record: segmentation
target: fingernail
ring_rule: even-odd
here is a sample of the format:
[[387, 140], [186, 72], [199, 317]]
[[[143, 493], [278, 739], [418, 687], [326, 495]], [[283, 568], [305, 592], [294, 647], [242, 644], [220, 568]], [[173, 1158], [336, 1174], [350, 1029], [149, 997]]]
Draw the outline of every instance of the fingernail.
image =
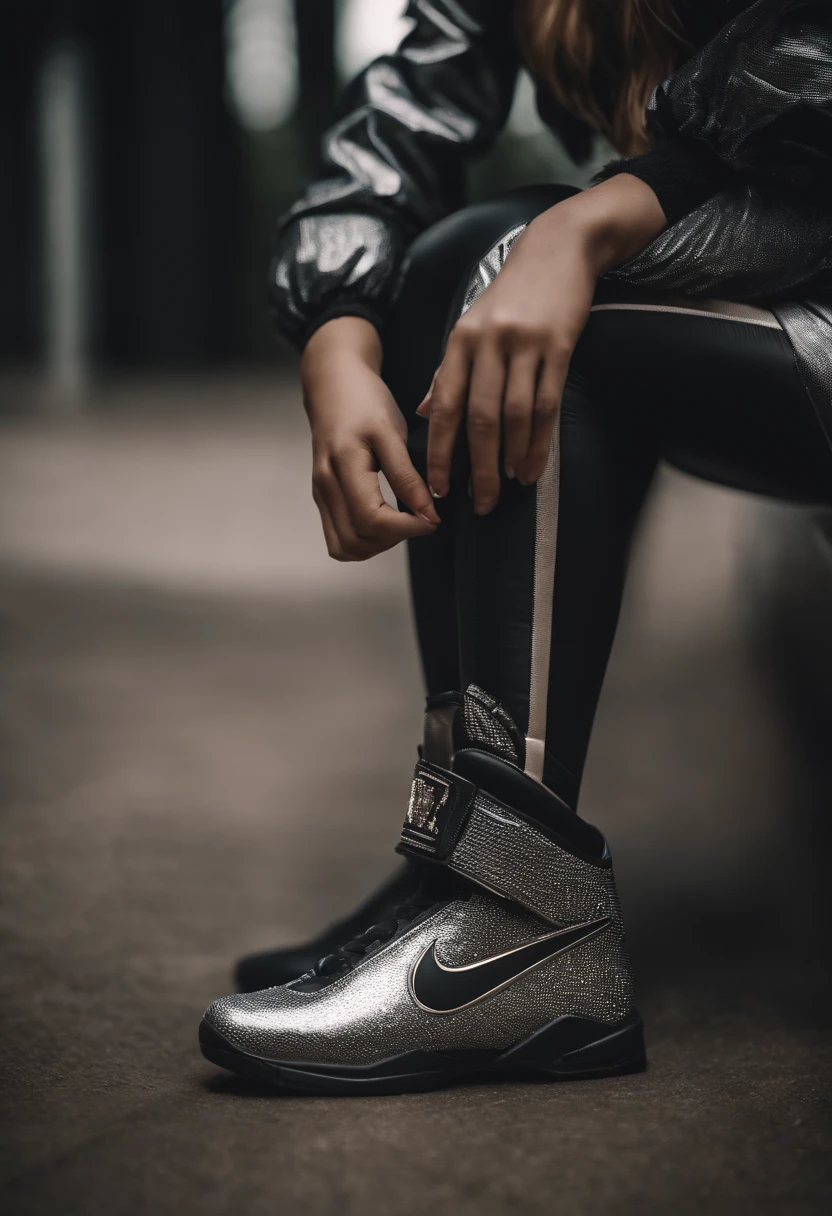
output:
[[496, 500], [487, 500], [475, 505], [475, 514], [482, 516], [489, 514], [494, 508], [496, 504]]
[[444, 494], [436, 492], [429, 483], [428, 488], [431, 495], [434, 499], [442, 499], [444, 496]]
[[433, 527], [437, 526], [440, 521], [438, 516], [431, 517], [425, 513], [420, 512], [419, 517], [423, 519], [428, 524]]
[[516, 475], [513, 467], [506, 465], [505, 468], [505, 474], [508, 479], [514, 479]]

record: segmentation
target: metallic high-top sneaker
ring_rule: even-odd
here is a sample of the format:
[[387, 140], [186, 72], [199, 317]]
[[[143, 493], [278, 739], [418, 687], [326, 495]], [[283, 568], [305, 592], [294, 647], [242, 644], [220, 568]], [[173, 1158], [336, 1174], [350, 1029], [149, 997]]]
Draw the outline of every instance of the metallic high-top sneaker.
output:
[[609, 852], [602, 835], [521, 770], [523, 741], [507, 713], [485, 693], [471, 685], [459, 716], [453, 770], [421, 760], [416, 766], [410, 802], [398, 849], [421, 869], [418, 891], [385, 921], [372, 926], [292, 983], [257, 993], [223, 998], [208, 1008], [199, 1031], [202, 1050], [207, 1059], [237, 1073], [296, 1093], [388, 1093], [433, 1088], [482, 1073], [505, 1079], [534, 1075], [553, 1079], [600, 1076], [635, 1071], [645, 1066], [642, 1024], [633, 1006], [632, 982]]

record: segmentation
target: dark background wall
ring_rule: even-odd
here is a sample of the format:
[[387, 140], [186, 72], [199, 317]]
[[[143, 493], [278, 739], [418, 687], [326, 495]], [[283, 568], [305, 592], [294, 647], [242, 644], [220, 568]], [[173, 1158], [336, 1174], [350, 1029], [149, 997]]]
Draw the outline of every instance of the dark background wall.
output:
[[[221, 0], [5, 0], [6, 34], [0, 45], [0, 259], [0, 360], [17, 365], [39, 364], [48, 345], [49, 253], [45, 227], [60, 149], [44, 135], [44, 99], [55, 54], [67, 52], [79, 77], [82, 219], [85, 234], [82, 261], [84, 356], [95, 368], [164, 367], [280, 357], [269, 322], [264, 277], [275, 218], [290, 204], [316, 163], [321, 132], [331, 120], [339, 86], [336, 53], [338, 30], [353, 0]], [[235, 109], [229, 83], [230, 27], [244, 5], [256, 12], [282, 12], [290, 24], [292, 71], [298, 77], [294, 105], [273, 124], [247, 126]], [[528, 121], [513, 126], [472, 173], [472, 194], [485, 195], [511, 182], [575, 177], [553, 139]], [[392, 1], [375, 9], [392, 22], [406, 5]]]
[[[201, 361], [263, 351], [266, 327], [253, 322], [252, 266], [267, 244], [267, 215], [276, 210], [297, 184], [291, 171], [276, 173], [263, 184], [252, 181], [250, 141], [227, 106], [224, 25], [228, 6], [217, 0], [78, 0], [74, 3], [9, 0], [15, 36], [2, 42], [0, 141], [4, 188], [0, 202], [0, 255], [5, 271], [0, 307], [0, 351], [7, 359], [37, 359], [42, 346], [43, 223], [45, 182], [39, 108], [44, 64], [57, 47], [70, 47], [80, 58], [83, 81], [85, 219], [88, 230], [92, 354], [103, 364], [163, 364]], [[331, 85], [318, 93], [324, 104], [307, 107], [302, 138], [312, 144], [331, 109]], [[332, 0], [297, 6], [308, 15], [331, 15]], [[259, 260], [259, 304], [263, 298], [263, 259]], [[331, 49], [321, 58], [331, 69]]]

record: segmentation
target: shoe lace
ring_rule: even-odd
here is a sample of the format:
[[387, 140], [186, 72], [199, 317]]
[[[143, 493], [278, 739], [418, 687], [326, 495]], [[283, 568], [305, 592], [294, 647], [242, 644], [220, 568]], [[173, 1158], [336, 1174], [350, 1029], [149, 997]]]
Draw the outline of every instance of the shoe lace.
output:
[[313, 969], [314, 975], [323, 977], [329, 976], [342, 969], [354, 967], [368, 952], [374, 945], [386, 943], [402, 928], [410, 923], [423, 912], [428, 910], [437, 901], [427, 898], [415, 898], [398, 906], [391, 912], [390, 917], [376, 923], [342, 946], [336, 951], [325, 956], [316, 963]]
[[[341, 970], [352, 969], [373, 947], [390, 941], [399, 931], [408, 926], [423, 913], [435, 907], [437, 903], [448, 898], [452, 892], [447, 882], [432, 874], [424, 875], [419, 885], [410, 897], [392, 910], [389, 916], [374, 924], [333, 952], [325, 956], [316, 963], [310, 975], [323, 978], [331, 976]], [[458, 898], [461, 892], [456, 890], [452, 893]]]

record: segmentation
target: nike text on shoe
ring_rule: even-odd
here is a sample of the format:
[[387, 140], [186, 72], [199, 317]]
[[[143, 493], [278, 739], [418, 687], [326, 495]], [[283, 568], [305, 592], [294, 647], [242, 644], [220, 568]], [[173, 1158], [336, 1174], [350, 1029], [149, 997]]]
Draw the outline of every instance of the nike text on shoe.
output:
[[645, 1066], [642, 1026], [633, 1006], [632, 981], [609, 853], [602, 836], [519, 768], [516, 736], [504, 711], [473, 686], [466, 695], [467, 715], [457, 739], [453, 769], [422, 761], [417, 764], [408, 812], [397, 851], [411, 858], [423, 874], [418, 890], [384, 921], [373, 925], [292, 984], [258, 993], [223, 998], [208, 1008], [199, 1031], [203, 1054], [210, 1060], [237, 1073], [295, 1093], [370, 1094], [434, 1088], [473, 1076], [569, 1078], [602, 1076], [635, 1071]]

